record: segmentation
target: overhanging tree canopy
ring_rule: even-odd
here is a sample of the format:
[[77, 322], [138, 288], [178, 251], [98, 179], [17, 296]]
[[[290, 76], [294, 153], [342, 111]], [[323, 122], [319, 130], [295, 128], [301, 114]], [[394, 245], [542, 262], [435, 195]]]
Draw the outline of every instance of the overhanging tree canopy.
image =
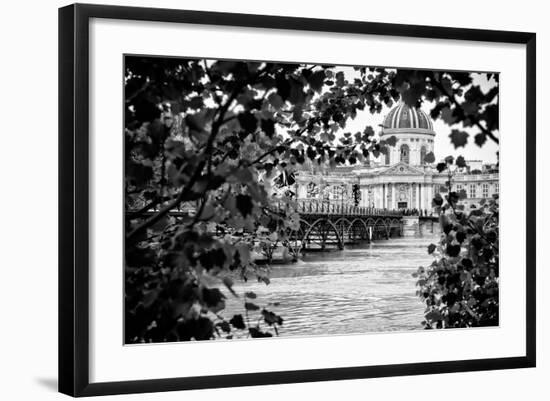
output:
[[[295, 168], [306, 161], [329, 166], [358, 163], [370, 154], [377, 157], [395, 143], [394, 139], [380, 142], [371, 126], [354, 133], [345, 131], [347, 122], [363, 111], [374, 113], [400, 99], [415, 107], [425, 100], [433, 102], [432, 117], [441, 118], [448, 124], [462, 123], [464, 127], [477, 127], [476, 143], [482, 145], [487, 138], [498, 141], [498, 115], [494, 106], [498, 91], [483, 93], [468, 73], [415, 71], [357, 67], [353, 80], [334, 66], [138, 57], [128, 56], [125, 67], [125, 190], [126, 224], [126, 335], [127, 342], [206, 339], [216, 335], [232, 336], [234, 330], [245, 330], [252, 336], [269, 335], [258, 325], [251, 325], [239, 314], [228, 320], [218, 313], [224, 308], [224, 297], [232, 291], [232, 280], [237, 272], [244, 278], [254, 276], [268, 283], [266, 272], [252, 263], [249, 251], [261, 241], [272, 243], [284, 240], [299, 223], [292, 199], [283, 197], [284, 209], [273, 209], [269, 187], [270, 178], [279, 175], [291, 176]], [[276, 328], [283, 321], [264, 307], [260, 309], [249, 296], [244, 304], [245, 313], [261, 313], [264, 325]], [[456, 129], [449, 138], [458, 147], [467, 141], [467, 133]], [[172, 212], [191, 202], [193, 211], [175, 216]]]

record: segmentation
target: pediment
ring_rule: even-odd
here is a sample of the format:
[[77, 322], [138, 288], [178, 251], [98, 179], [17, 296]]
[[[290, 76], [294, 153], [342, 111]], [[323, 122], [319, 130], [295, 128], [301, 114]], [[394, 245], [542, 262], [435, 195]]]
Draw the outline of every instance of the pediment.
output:
[[423, 170], [409, 165], [405, 163], [401, 162], [389, 167], [380, 173], [380, 175], [423, 175], [425, 174]]

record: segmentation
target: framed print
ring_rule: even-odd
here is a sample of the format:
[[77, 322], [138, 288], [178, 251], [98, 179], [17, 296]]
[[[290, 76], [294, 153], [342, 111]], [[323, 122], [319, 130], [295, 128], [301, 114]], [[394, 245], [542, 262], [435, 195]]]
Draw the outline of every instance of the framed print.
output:
[[527, 33], [192, 11], [77, 4], [59, 9], [59, 391], [74, 396], [85, 396], [531, 367], [535, 366], [535, 34]]

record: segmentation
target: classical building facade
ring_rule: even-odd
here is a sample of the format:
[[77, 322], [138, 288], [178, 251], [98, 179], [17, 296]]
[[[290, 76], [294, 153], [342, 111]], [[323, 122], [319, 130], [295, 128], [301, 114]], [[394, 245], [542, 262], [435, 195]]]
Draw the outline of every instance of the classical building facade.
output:
[[[421, 110], [409, 107], [403, 102], [392, 108], [384, 119], [380, 140], [396, 137], [396, 144], [377, 160], [372, 160], [361, 165], [337, 167], [331, 170], [319, 170], [312, 166], [300, 170], [296, 176], [296, 191], [298, 199], [316, 202], [330, 201], [347, 205], [354, 204], [357, 197], [359, 206], [386, 209], [401, 209], [430, 214], [432, 210], [432, 200], [436, 193], [444, 192], [448, 178], [447, 173], [439, 173], [431, 162], [432, 156], [436, 154], [434, 147], [435, 132], [430, 117]], [[467, 198], [463, 201], [468, 205], [476, 207], [482, 199], [489, 198], [499, 191], [498, 169], [494, 168], [474, 171], [467, 168], [453, 174], [451, 181], [453, 190], [460, 191], [465, 189]]]

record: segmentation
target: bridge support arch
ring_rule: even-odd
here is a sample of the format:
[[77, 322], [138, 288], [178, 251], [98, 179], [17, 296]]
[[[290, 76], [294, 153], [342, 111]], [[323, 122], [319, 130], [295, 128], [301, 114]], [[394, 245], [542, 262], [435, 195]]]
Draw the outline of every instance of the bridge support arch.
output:
[[[385, 211], [381, 212], [374, 210], [370, 213], [364, 213], [363, 209], [355, 214], [353, 208], [337, 209], [351, 213], [342, 214], [332, 213], [301, 213], [301, 231], [293, 234], [296, 243], [293, 252], [308, 250], [324, 250], [331, 248], [343, 249], [346, 244], [352, 244], [364, 241], [370, 242], [374, 239], [388, 239], [394, 236], [402, 234], [402, 226], [401, 215], [397, 212], [393, 213]], [[329, 207], [327, 210], [333, 211]]]

